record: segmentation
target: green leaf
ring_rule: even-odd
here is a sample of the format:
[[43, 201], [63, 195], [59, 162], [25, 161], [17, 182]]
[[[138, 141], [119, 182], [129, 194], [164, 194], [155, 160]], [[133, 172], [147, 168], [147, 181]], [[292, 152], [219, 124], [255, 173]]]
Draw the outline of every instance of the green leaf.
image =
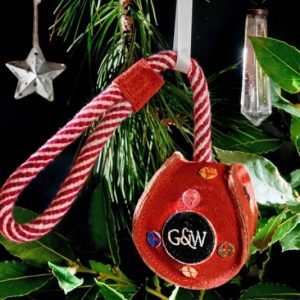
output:
[[244, 152], [260, 154], [265, 153], [276, 150], [281, 146], [282, 142], [281, 140], [270, 135], [263, 131], [259, 128], [254, 126], [249, 122], [242, 117], [239, 112], [237, 113], [232, 112], [224, 114], [224, 113], [218, 115], [214, 118], [212, 135], [213, 143], [215, 147], [233, 151], [240, 151]]
[[300, 169], [296, 169], [298, 170], [294, 170], [291, 174], [291, 179], [290, 184], [294, 190], [296, 188], [300, 185]]
[[[15, 256], [20, 258], [24, 261], [31, 264], [40, 265], [47, 265], [49, 261], [56, 263], [60, 263], [64, 261], [70, 261], [74, 259], [74, 254], [72, 250], [66, 241], [66, 240], [61, 237], [54, 232], [51, 232], [41, 239], [32, 242], [20, 244], [15, 243], [5, 239], [4, 237], [0, 236], [0, 242], [6, 249], [9, 253]], [[37, 215], [32, 212], [24, 208], [16, 207], [15, 210], [15, 215], [16, 219], [20, 222], [29, 221], [27, 220], [32, 219]]]
[[256, 198], [257, 201], [261, 204], [281, 204], [294, 200], [291, 187], [280, 175], [275, 165], [265, 158], [261, 156], [254, 154], [246, 153], [235, 151], [226, 151], [219, 149], [215, 149], [218, 158], [221, 162], [229, 164], [236, 163], [244, 163], [247, 167], [251, 176], [252, 181]]
[[84, 280], [79, 278], [74, 275], [73, 274], [72, 269], [69, 267], [62, 267], [49, 262], [48, 264], [52, 271], [52, 272], [57, 279], [60, 287], [64, 292], [66, 294], [75, 289], [83, 284]]
[[[112, 209], [111, 204], [111, 203], [106, 197], [106, 201], [104, 201], [105, 205], [104, 214], [105, 212], [105, 230], [107, 237], [108, 235], [109, 248], [112, 260], [113, 260], [114, 264], [114, 265], [119, 266], [121, 262], [119, 250], [119, 246], [117, 236], [117, 231], [115, 219]], [[104, 179], [103, 180], [103, 185], [101, 185], [101, 188], [105, 189], [106, 191], [110, 191], [110, 186], [108, 182]]]
[[99, 289], [97, 285], [95, 285], [85, 289], [83, 288], [74, 290], [67, 295], [65, 299], [68, 300], [94, 300], [98, 299], [99, 293], [100, 293]]
[[109, 249], [109, 239], [107, 233], [106, 227], [105, 204], [104, 202], [105, 200], [102, 194], [102, 191], [98, 185], [94, 191], [93, 195], [92, 195], [90, 211], [89, 220], [91, 239], [97, 250], [105, 250]]
[[295, 170], [290, 174], [291, 178], [290, 185], [291, 183], [292, 188], [294, 188], [294, 189], [300, 186], [300, 169], [296, 169], [298, 170]]
[[22, 262], [10, 261], [0, 262], [0, 298], [3, 299], [11, 297], [15, 297], [27, 295], [34, 291], [38, 290], [50, 280], [52, 276], [48, 273], [41, 273], [36, 269], [29, 266]]
[[296, 137], [295, 144], [298, 154], [300, 155], [300, 135]]
[[300, 225], [298, 224], [291, 232], [284, 236], [285, 237], [280, 240], [280, 243], [282, 247], [282, 251], [295, 250], [299, 250], [300, 248]]
[[275, 83], [272, 80], [271, 83], [272, 103], [273, 107], [275, 107], [286, 112], [297, 119], [299, 119], [300, 117], [300, 109], [297, 107], [287, 99], [282, 96], [281, 94], [281, 90], [280, 86]]
[[184, 289], [179, 287], [180, 286], [176, 286], [169, 298], [169, 300], [191, 300], [195, 299], [194, 296], [194, 295], [191, 290]]
[[300, 51], [294, 47], [289, 45], [285, 42], [270, 38], [256, 37], [250, 37], [253, 46], [258, 60], [261, 66], [268, 76], [272, 78], [272, 80], [281, 86], [285, 90], [291, 93], [296, 93], [300, 92]]
[[288, 205], [288, 209], [293, 212], [297, 214], [300, 214], [300, 202], [289, 202]]
[[[219, 293], [213, 290], [206, 290], [204, 291], [204, 295], [202, 299], [203, 300], [221, 300], [223, 299]], [[200, 298], [198, 299], [200, 300]]]
[[263, 251], [270, 245], [272, 244], [272, 239], [276, 230], [278, 226], [286, 216], [286, 214], [283, 210], [283, 212], [276, 216], [272, 216], [264, 226], [258, 230], [253, 240], [253, 244], [258, 250]]
[[279, 240], [280, 240], [283, 238], [297, 226], [300, 222], [300, 217], [298, 214], [294, 214], [291, 212], [287, 212], [287, 216], [284, 221], [280, 224], [279, 225], [275, 231], [271, 242], [272, 244]]
[[117, 291], [106, 284], [102, 282], [95, 280], [97, 285], [99, 286], [104, 299], [105, 300], [127, 300], [122, 294]]
[[110, 275], [114, 275], [111, 265], [106, 265], [100, 262], [97, 262], [93, 260], [89, 260], [89, 263], [92, 270], [98, 272], [96, 273], [101, 273]]
[[[294, 117], [292, 116], [291, 120], [290, 133], [290, 137], [293, 142], [295, 142], [297, 137], [300, 135], [300, 118]], [[300, 112], [300, 111], [298, 108], [299, 112]]]
[[282, 300], [286, 299], [290, 300], [295, 299], [299, 299], [300, 295], [296, 290], [292, 288], [285, 285], [281, 285], [272, 283], [260, 283], [251, 287], [241, 296], [240, 300], [264, 300], [268, 299], [277, 300]]

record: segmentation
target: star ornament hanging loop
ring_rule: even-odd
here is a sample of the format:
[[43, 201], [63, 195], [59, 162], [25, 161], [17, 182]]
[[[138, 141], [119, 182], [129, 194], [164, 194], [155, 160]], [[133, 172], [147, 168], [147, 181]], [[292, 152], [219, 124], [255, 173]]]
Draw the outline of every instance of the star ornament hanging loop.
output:
[[29, 95], [35, 93], [50, 101], [54, 101], [53, 80], [65, 70], [66, 66], [63, 64], [46, 61], [42, 51], [39, 45], [38, 32], [38, 6], [41, 0], [33, 0], [34, 11], [33, 40], [33, 47], [25, 60], [21, 61], [12, 61], [5, 64], [17, 78], [18, 82], [14, 97], [19, 99]]

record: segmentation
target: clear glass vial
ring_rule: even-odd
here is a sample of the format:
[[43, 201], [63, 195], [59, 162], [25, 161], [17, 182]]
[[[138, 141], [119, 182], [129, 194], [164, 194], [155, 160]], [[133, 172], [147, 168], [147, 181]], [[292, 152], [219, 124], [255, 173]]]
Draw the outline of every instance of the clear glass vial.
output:
[[268, 11], [264, 9], [251, 9], [246, 18], [245, 37], [243, 59], [243, 75], [242, 84], [241, 107], [241, 113], [256, 126], [260, 125], [262, 121], [266, 119], [272, 113], [272, 106], [270, 84], [269, 78], [263, 71], [256, 59], [255, 53], [252, 45], [249, 36], [256, 36], [267, 37], [267, 17]]

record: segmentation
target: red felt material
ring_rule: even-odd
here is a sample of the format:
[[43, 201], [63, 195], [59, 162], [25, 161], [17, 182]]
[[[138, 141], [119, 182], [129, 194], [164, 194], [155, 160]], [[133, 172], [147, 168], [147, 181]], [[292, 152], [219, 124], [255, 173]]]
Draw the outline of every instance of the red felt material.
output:
[[132, 105], [135, 111], [140, 110], [159, 90], [164, 82], [163, 78], [157, 73], [153, 70], [149, 64], [145, 59], [141, 59], [133, 65], [126, 71], [116, 78], [114, 81], [119, 87], [122, 93], [125, 97]]
[[[134, 215], [133, 226], [133, 239], [138, 251], [147, 265], [162, 278], [179, 286], [192, 289], [208, 289], [222, 285], [238, 273], [248, 257], [250, 244], [253, 237], [257, 221], [257, 207], [249, 176], [243, 164], [234, 164], [230, 166], [224, 164], [211, 162], [191, 162], [184, 159], [180, 153], [175, 152], [155, 174], [139, 201]], [[200, 214], [208, 219], [215, 230], [216, 242], [212, 255], [206, 260], [198, 264], [193, 264], [192, 267], [198, 271], [198, 275], [194, 278], [184, 276], [180, 269], [189, 264], [183, 264], [170, 257], [165, 250], [163, 245], [154, 248], [147, 245], [146, 234], [152, 230], [161, 234], [163, 226], [170, 216], [177, 212], [184, 211], [191, 211], [181, 199], [183, 192], [191, 188], [196, 190], [200, 193], [201, 199], [200, 204], [191, 210]], [[232, 257], [221, 257], [217, 250], [222, 242], [228, 242], [232, 244], [235, 250]], [[209, 179], [205, 179], [199, 175], [199, 170], [206, 166], [217, 169], [217, 177]]]

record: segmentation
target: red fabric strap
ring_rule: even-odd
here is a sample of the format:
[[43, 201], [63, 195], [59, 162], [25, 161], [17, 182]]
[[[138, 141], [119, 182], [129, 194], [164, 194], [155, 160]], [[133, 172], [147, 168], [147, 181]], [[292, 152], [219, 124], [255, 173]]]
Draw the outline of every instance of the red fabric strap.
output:
[[154, 71], [145, 59], [141, 59], [133, 65], [130, 68], [115, 79], [114, 82], [119, 86], [120, 90], [125, 97], [131, 104], [133, 107], [134, 111], [138, 111], [158, 92], [162, 85], [163, 85], [164, 81], [160, 75]]

